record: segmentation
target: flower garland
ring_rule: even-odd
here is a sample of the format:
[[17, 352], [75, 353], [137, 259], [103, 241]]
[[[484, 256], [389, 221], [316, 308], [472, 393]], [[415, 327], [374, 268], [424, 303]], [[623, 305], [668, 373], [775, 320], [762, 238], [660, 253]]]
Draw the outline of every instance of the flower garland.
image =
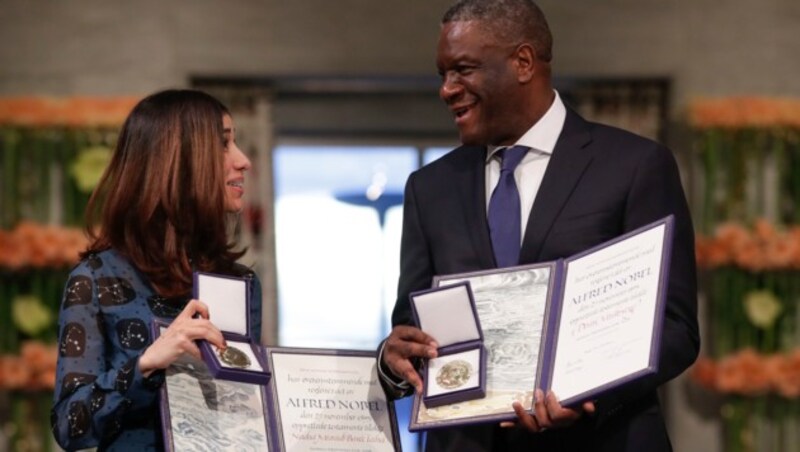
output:
[[789, 127], [800, 127], [800, 100], [796, 99], [776, 98], [747, 96], [716, 99], [697, 99], [690, 105], [689, 114], [690, 124], [697, 129], [724, 128], [731, 129], [754, 128]]
[[0, 98], [0, 124], [39, 127], [63, 126], [74, 127], [104, 127], [111, 126], [115, 127], [121, 125], [128, 114], [142, 97], [136, 96], [102, 97], [78, 97], [60, 98], [36, 97], [22, 97]]
[[691, 377], [699, 385], [713, 391], [724, 394], [749, 396], [762, 395], [770, 393], [791, 399], [800, 397], [800, 348], [788, 352], [766, 354], [760, 353], [751, 348], [746, 348], [718, 360], [705, 357], [701, 357], [692, 368]]
[[732, 221], [719, 225], [713, 236], [697, 235], [696, 254], [699, 268], [706, 271], [706, 292], [712, 307], [711, 314], [713, 322], [711, 328], [714, 333], [715, 356], [720, 356], [748, 347], [755, 347], [762, 351], [774, 351], [800, 345], [800, 326], [793, 316], [797, 313], [797, 301], [800, 295], [800, 225], [779, 229], [765, 220], [759, 218], [750, 229]]
[[764, 219], [758, 219], [751, 230], [737, 223], [729, 222], [718, 226], [713, 236], [698, 235], [696, 239], [696, 254], [699, 267], [707, 269], [714, 269], [731, 265], [754, 272], [773, 270], [800, 269], [800, 225], [793, 226], [781, 231]]
[[[139, 98], [135, 97], [92, 98], [86, 97], [55, 98], [0, 98], [0, 394], [0, 450], [51, 450], [49, 419], [57, 360], [57, 336], [56, 318], [69, 268], [77, 262], [79, 254], [89, 242], [80, 229], [89, 196], [110, 160], [118, 129]], [[68, 225], [74, 228], [45, 225], [53, 223]]]
[[27, 341], [22, 344], [19, 354], [0, 354], [0, 389], [11, 390], [37, 391], [54, 389], [57, 357], [57, 346], [53, 344], [47, 344], [40, 341]]
[[762, 216], [777, 223], [792, 224], [800, 223], [800, 99], [787, 99], [756, 97], [734, 97], [719, 99], [702, 99], [694, 101], [689, 108], [689, 122], [694, 131], [694, 148], [691, 156], [693, 169], [697, 177], [693, 179], [691, 196], [692, 208], [698, 230], [708, 233], [719, 223], [733, 219], [750, 222]]
[[709, 322], [704, 356], [697, 361], [689, 373], [690, 378], [699, 386], [722, 396], [719, 414], [723, 427], [724, 449], [732, 451], [800, 451], [800, 402], [800, 226], [777, 228], [775, 224], [800, 225], [800, 99], [753, 97], [733, 97], [721, 99], [700, 99], [690, 106], [689, 121], [694, 133], [694, 149], [691, 156], [694, 175], [690, 199], [697, 229], [703, 233], [697, 237], [697, 259]]
[[780, 228], [763, 219], [758, 219], [750, 229], [738, 223], [726, 222], [717, 227], [713, 235], [697, 237], [697, 259], [710, 322], [707, 326], [706, 356], [700, 357], [689, 372], [689, 377], [696, 385], [722, 397], [719, 414], [722, 422], [725, 450], [748, 452], [766, 450], [783, 451], [800, 450], [799, 437], [795, 433], [800, 422], [800, 284], [800, 226]]
[[31, 222], [21, 222], [11, 231], [0, 230], [0, 269], [4, 268], [12, 271], [16, 271], [26, 268], [60, 268], [72, 266], [78, 261], [79, 253], [87, 248], [88, 240], [80, 229], [46, 225], [41, 225]]

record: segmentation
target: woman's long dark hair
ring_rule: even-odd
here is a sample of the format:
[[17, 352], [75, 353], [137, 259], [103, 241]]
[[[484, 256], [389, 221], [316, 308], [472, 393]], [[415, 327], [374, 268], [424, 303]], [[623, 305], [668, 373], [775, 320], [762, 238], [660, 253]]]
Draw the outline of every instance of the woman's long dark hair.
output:
[[112, 160], [90, 199], [86, 214], [87, 229], [92, 243], [81, 257], [111, 248], [128, 258], [135, 267], [146, 276], [155, 290], [163, 297], [186, 296], [191, 290], [193, 269], [226, 273], [244, 251], [234, 251], [226, 232], [223, 117], [229, 111], [222, 103], [206, 93], [192, 90], [167, 90], [148, 96], [135, 106], [122, 127]]

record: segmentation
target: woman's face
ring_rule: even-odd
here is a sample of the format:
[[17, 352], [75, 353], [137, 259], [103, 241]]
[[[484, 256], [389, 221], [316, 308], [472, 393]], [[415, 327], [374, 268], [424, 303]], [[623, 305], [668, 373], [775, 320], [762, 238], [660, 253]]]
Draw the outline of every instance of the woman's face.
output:
[[232, 213], [240, 212], [243, 208], [244, 182], [244, 172], [251, 168], [251, 162], [237, 145], [235, 139], [235, 130], [231, 116], [226, 114], [223, 116], [224, 138], [224, 166], [225, 188], [225, 210]]

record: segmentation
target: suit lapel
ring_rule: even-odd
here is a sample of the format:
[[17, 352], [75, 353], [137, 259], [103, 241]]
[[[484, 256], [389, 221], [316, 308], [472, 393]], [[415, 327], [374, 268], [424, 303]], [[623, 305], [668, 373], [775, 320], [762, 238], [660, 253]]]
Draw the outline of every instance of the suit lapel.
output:
[[464, 160], [463, 167], [458, 170], [457, 190], [462, 211], [464, 215], [463, 221], [468, 225], [476, 225], [469, 229], [470, 239], [479, 257], [482, 268], [486, 269], [495, 267], [494, 258], [486, 215], [485, 174], [485, 160], [487, 151], [485, 147], [468, 147], [465, 153], [469, 157]]
[[536, 196], [527, 224], [520, 255], [520, 263], [530, 263], [540, 261], [539, 257], [545, 239], [549, 233], [552, 226], [592, 158], [592, 154], [585, 146], [592, 140], [588, 124], [576, 113], [567, 107], [567, 115], [564, 126], [555, 147], [541, 184]]

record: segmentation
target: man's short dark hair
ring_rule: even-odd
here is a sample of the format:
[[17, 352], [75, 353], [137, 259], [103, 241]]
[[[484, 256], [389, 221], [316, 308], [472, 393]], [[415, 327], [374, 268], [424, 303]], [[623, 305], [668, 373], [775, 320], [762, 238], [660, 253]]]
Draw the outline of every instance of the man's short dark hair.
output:
[[544, 14], [538, 6], [531, 0], [461, 0], [449, 8], [442, 18], [442, 24], [459, 21], [469, 21], [473, 20], [485, 23], [498, 40], [512, 44], [528, 41], [534, 47], [538, 59], [548, 62], [552, 59], [552, 36]]

